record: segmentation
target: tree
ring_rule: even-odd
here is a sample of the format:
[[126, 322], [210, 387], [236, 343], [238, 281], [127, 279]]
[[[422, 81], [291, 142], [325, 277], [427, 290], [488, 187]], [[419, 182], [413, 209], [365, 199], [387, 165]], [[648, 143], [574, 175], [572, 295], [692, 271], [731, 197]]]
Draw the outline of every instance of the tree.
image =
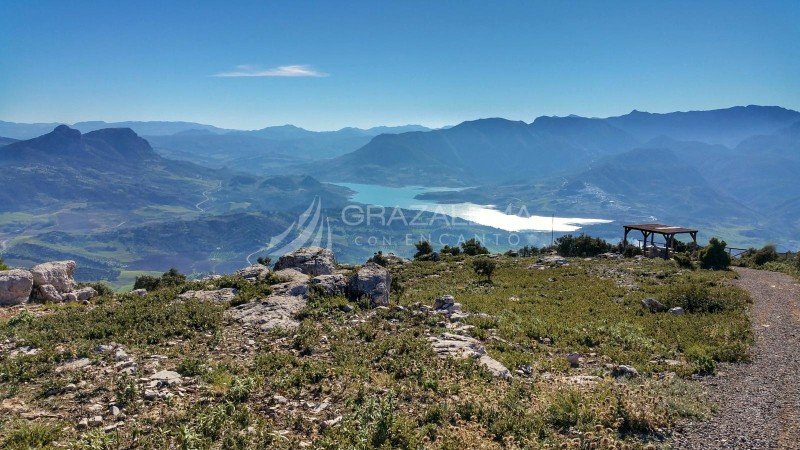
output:
[[142, 275], [136, 277], [133, 288], [134, 290], [139, 289], [144, 289], [148, 291], [152, 291], [157, 289], [160, 282], [160, 278], [155, 276], [147, 275]]
[[719, 270], [727, 269], [731, 264], [730, 255], [725, 250], [727, 244], [725, 241], [721, 241], [716, 238], [711, 238], [707, 246], [700, 250], [699, 261], [700, 259], [700, 267], [704, 269]]
[[177, 286], [186, 282], [186, 276], [182, 274], [175, 268], [171, 268], [170, 270], [164, 273], [161, 277], [160, 286], [165, 287]]
[[479, 275], [484, 275], [487, 279], [487, 281], [491, 282], [491, 277], [496, 268], [496, 262], [488, 258], [479, 258], [472, 261], [473, 270]]
[[582, 234], [576, 237], [569, 234], [559, 237], [556, 241], [556, 248], [559, 255], [566, 257], [591, 257], [611, 251], [612, 246], [604, 240], [599, 238], [593, 238]]
[[440, 254], [444, 255], [445, 254], [449, 254], [453, 256], [457, 256], [461, 253], [461, 249], [457, 246], [452, 247], [448, 245], [446, 245], [441, 248], [440, 253]]
[[8, 270], [8, 267], [4, 262], [2, 258], [0, 258], [0, 270]]
[[472, 238], [460, 244], [464, 254], [468, 255], [473, 256], [484, 254], [488, 254], [489, 250], [485, 247], [475, 238]]
[[421, 240], [415, 244], [417, 251], [413, 258], [418, 259], [422, 257], [429, 255], [433, 253], [433, 249], [429, 241]]
[[257, 263], [261, 265], [269, 267], [271, 263], [271, 258], [267, 256], [263, 257], [261, 257], [257, 258]]

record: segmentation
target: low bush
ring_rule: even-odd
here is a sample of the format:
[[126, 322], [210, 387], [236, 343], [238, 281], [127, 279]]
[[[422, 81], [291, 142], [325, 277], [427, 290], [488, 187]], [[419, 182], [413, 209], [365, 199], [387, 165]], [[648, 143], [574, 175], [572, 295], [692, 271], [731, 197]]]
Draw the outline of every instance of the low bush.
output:
[[415, 244], [417, 251], [414, 256], [415, 259], [419, 259], [433, 253], [433, 249], [431, 245], [428, 241], [421, 240]]
[[689, 269], [693, 269], [693, 265], [691, 256], [686, 253], [675, 253], [673, 256], [673, 260], [677, 263], [678, 267], [683, 268]]
[[8, 270], [9, 268], [4, 262], [2, 258], [0, 258], [0, 270]]
[[569, 234], [557, 238], [555, 247], [559, 255], [566, 257], [591, 257], [611, 251], [612, 245], [600, 238], [593, 238], [582, 234], [576, 237]]
[[711, 238], [707, 246], [700, 250], [699, 258], [701, 268], [713, 270], [724, 270], [728, 269], [731, 263], [730, 255], [725, 250], [727, 243], [724, 241], [719, 240], [716, 238]]
[[485, 276], [487, 280], [491, 282], [491, 278], [496, 268], [496, 264], [493, 260], [486, 258], [479, 258], [472, 261], [473, 270], [476, 274]]
[[462, 252], [467, 255], [473, 256], [487, 254], [489, 253], [489, 250], [484, 246], [475, 237], [461, 243]]

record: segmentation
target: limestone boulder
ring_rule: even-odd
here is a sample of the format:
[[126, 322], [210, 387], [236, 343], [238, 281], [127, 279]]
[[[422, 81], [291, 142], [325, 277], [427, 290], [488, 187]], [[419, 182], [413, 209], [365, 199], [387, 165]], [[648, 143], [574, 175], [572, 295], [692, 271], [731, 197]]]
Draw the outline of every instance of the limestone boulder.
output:
[[333, 252], [327, 249], [316, 247], [304, 247], [279, 257], [274, 267], [275, 271], [286, 269], [295, 269], [309, 276], [328, 275], [333, 274], [336, 268], [336, 262]]
[[338, 273], [334, 274], [328, 275], [322, 275], [312, 278], [310, 282], [314, 286], [318, 287], [322, 292], [325, 295], [329, 296], [342, 295], [346, 293], [348, 281], [345, 275]]
[[31, 294], [33, 286], [33, 276], [31, 272], [17, 269], [0, 271], [0, 306], [8, 306], [17, 305], [26, 302], [29, 298]]
[[74, 274], [76, 266], [75, 261], [58, 261], [54, 262], [48, 262], [34, 266], [31, 270], [33, 277], [34, 286], [40, 286], [48, 284], [53, 286], [61, 294], [73, 291], [75, 288]]
[[261, 264], [255, 264], [239, 270], [234, 274], [244, 278], [249, 281], [255, 282], [258, 281], [263, 280], [269, 275], [270, 271], [268, 267]]
[[387, 269], [375, 263], [367, 263], [357, 271], [350, 280], [348, 284], [348, 295], [352, 298], [356, 299], [363, 298], [369, 298], [371, 307], [388, 305], [392, 277]]
[[37, 287], [36, 296], [38, 300], [45, 302], [53, 302], [58, 303], [63, 301], [62, 296], [53, 285], [46, 284]]

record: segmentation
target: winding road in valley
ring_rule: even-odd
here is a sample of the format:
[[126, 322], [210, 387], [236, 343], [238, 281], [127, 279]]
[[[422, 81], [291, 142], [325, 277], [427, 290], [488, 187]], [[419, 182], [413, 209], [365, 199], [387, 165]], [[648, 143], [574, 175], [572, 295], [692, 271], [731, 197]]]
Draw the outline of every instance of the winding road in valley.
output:
[[210, 194], [217, 191], [221, 189], [222, 185], [222, 181], [218, 181], [218, 185], [215, 187], [202, 192], [204, 199], [195, 205], [196, 209], [202, 212], [207, 212], [201, 205], [211, 200]]
[[737, 268], [739, 276], [736, 284], [749, 292], [753, 302], [750, 313], [755, 340], [751, 350], [752, 362], [740, 364], [721, 364], [718, 368], [718, 375], [705, 380], [707, 389], [718, 410], [709, 421], [689, 422], [674, 435], [674, 447], [681, 449], [800, 449], [800, 384], [797, 379], [800, 374], [800, 281], [785, 274], [751, 269]]

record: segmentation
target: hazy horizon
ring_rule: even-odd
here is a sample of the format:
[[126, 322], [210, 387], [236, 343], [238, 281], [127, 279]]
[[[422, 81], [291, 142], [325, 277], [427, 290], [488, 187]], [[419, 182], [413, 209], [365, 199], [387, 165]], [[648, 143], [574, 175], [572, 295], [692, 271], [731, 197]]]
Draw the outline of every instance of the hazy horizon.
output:
[[540, 115], [617, 116], [635, 109], [656, 112], [715, 109], [748, 104], [777, 105], [800, 110], [800, 3], [778, 1], [755, 4], [722, 2], [650, 4], [633, 3], [595, 4], [510, 3], [501, 5], [454, 2], [332, 5], [313, 3], [268, 4], [243, 2], [234, 5], [140, 2], [133, 4], [41, 1], [8, 3], [0, 20], [0, 57], [7, 62], [0, 76], [0, 117], [13, 122], [150, 121], [189, 121], [236, 129], [257, 129], [272, 124], [292, 124], [311, 130], [333, 130], [349, 126], [364, 128], [381, 125], [418, 124], [436, 128], [482, 117], [498, 117], [529, 122]]

